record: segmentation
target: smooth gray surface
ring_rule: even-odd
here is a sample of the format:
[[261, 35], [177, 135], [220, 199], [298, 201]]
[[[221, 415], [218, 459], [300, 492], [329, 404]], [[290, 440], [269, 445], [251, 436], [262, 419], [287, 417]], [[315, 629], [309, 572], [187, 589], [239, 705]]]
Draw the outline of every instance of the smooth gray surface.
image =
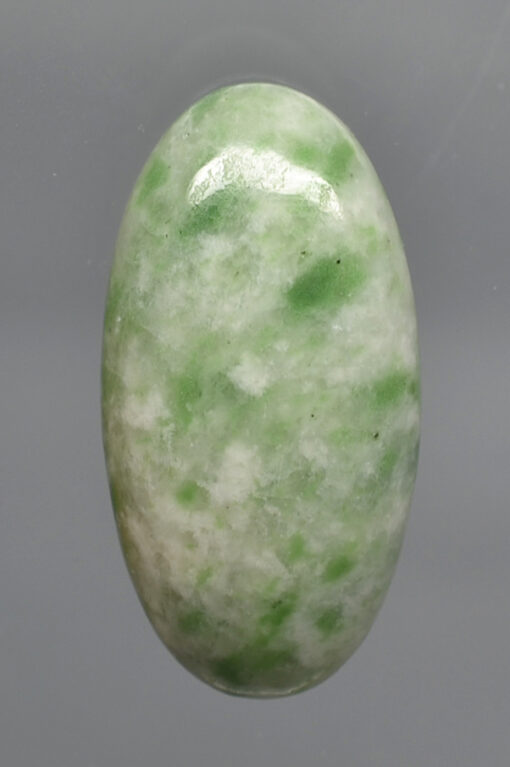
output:
[[[510, 427], [510, 7], [507, 0], [327, 0], [318, 1], [172, 0], [2, 0], [0, 7], [0, 493], [0, 764], [10, 767], [134, 767], [163, 764], [178, 767], [507, 767], [510, 762], [510, 523], [508, 490]], [[423, 438], [416, 495], [402, 556], [388, 599], [365, 644], [336, 676], [311, 692], [280, 701], [243, 701], [210, 690], [178, 666], [157, 639], [135, 597], [118, 545], [106, 484], [100, 432], [99, 377], [102, 311], [113, 247], [124, 204], [144, 160], [163, 131], [193, 101], [212, 87], [244, 79], [280, 80], [309, 93], [335, 111], [356, 133], [376, 166], [393, 205], [405, 243], [416, 294], [423, 373]]]

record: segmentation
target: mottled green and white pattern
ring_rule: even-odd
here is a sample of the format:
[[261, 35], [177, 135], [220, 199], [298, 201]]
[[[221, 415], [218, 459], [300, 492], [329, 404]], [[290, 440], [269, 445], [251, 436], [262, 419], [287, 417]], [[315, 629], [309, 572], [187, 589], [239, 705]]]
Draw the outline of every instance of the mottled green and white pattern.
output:
[[387, 589], [400, 548], [415, 477], [419, 432], [419, 388], [415, 313], [407, 265], [392, 212], [372, 166], [352, 134], [333, 114], [305, 95], [275, 84], [243, 84], [210, 93], [180, 117], [154, 150], [136, 184], [121, 226], [107, 301], [103, 369], [104, 436], [113, 503], [125, 557], [140, 599], [159, 636], [181, 663], [206, 682], [229, 693], [261, 697], [291, 694], [320, 682], [345, 662], [366, 635]]

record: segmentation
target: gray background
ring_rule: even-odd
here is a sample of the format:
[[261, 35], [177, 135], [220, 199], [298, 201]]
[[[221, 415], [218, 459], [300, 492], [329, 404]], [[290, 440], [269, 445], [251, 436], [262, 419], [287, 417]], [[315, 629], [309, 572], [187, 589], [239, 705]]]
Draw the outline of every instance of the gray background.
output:
[[[510, 762], [510, 521], [509, 517], [510, 351], [510, 6], [507, 0], [257, 0], [138, 0], [2, 0], [0, 11], [0, 451], [0, 763], [6, 767], [132, 767], [163, 764], [173, 767], [506, 767]], [[402, 557], [385, 605], [364, 645], [337, 675], [313, 691], [279, 701], [248, 701], [226, 697], [195, 680], [172, 659], [153, 633], [135, 597], [116, 537], [104, 471], [99, 417], [99, 371], [103, 302], [116, 233], [127, 197], [144, 160], [163, 131], [191, 102], [215, 86], [245, 79], [279, 80], [306, 91], [333, 109], [356, 133], [378, 169], [400, 224], [414, 283], [420, 329], [423, 378], [423, 438], [416, 494]]]

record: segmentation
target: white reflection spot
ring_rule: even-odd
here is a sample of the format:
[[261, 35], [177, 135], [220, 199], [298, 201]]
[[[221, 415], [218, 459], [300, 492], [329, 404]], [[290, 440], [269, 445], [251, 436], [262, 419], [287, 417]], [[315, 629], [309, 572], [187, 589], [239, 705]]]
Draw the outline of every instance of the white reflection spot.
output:
[[198, 171], [193, 178], [188, 191], [188, 199], [191, 204], [197, 205], [215, 193], [233, 184], [284, 195], [300, 195], [310, 202], [315, 204], [322, 210], [339, 218], [343, 217], [342, 209], [338, 198], [332, 186], [316, 173], [310, 170], [290, 163], [281, 155], [271, 150], [257, 151], [249, 147], [231, 146], [215, 157]]

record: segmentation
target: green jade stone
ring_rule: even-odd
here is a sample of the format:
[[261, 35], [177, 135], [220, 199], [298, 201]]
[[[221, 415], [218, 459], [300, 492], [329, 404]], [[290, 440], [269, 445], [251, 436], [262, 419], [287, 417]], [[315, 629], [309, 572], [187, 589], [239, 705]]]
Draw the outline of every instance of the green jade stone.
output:
[[386, 592], [398, 556], [414, 484], [419, 443], [419, 379], [415, 312], [408, 268], [392, 211], [370, 161], [352, 134], [331, 112], [304, 94], [276, 84], [250, 83], [220, 89], [199, 100], [175, 122], [153, 151], [134, 188], [119, 233], [106, 306], [102, 387], [104, 440], [112, 499], [125, 559], [143, 607], [160, 638], [179, 661], [203, 681], [227, 693], [257, 697], [283, 696], [303, 690], [327, 678], [347, 660], [367, 634]]

